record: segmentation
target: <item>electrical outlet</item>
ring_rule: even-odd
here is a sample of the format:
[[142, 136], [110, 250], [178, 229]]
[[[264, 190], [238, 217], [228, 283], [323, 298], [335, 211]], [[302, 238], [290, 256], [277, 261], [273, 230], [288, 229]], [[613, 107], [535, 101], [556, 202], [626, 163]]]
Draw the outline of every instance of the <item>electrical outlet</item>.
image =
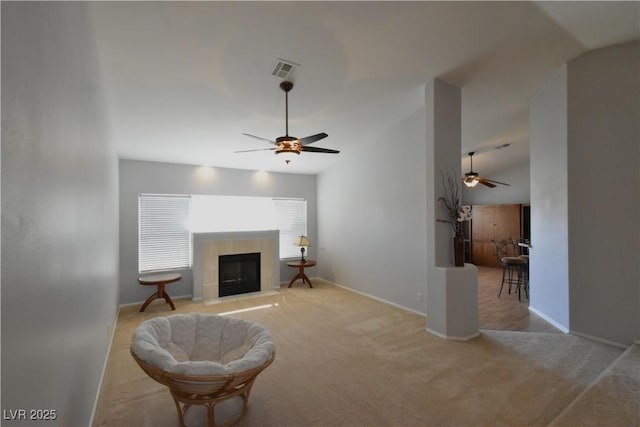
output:
[[422, 303], [423, 301], [423, 295], [422, 293], [418, 293], [417, 296], [417, 298], [418, 302]]

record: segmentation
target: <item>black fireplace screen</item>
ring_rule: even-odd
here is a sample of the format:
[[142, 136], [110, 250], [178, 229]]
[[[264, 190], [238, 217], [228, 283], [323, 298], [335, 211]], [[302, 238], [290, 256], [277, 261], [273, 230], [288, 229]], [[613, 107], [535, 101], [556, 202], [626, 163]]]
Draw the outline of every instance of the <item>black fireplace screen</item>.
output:
[[244, 254], [239, 254], [219, 256], [219, 297], [260, 291], [260, 253], [248, 253]]

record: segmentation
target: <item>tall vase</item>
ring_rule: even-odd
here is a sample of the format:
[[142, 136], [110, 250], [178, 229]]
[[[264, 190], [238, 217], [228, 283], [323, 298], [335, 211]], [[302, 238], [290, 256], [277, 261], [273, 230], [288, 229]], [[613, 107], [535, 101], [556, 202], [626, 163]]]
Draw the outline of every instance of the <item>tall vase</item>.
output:
[[454, 247], [454, 265], [458, 267], [460, 266], [464, 266], [464, 238], [462, 232], [456, 232], [456, 233], [453, 239]]

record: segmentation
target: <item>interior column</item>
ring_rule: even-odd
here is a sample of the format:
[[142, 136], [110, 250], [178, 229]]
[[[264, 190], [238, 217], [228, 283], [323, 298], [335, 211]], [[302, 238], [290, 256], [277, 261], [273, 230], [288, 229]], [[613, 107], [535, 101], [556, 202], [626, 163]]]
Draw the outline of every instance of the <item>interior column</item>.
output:
[[453, 235], [449, 224], [437, 222], [437, 218], [446, 218], [438, 200], [444, 193], [442, 175], [452, 174], [456, 177], [461, 177], [461, 89], [438, 79], [433, 79], [425, 84], [426, 139], [426, 193], [427, 265], [427, 331], [436, 335], [448, 339], [465, 340], [478, 336], [477, 275], [477, 268], [470, 264], [460, 267], [453, 267]]

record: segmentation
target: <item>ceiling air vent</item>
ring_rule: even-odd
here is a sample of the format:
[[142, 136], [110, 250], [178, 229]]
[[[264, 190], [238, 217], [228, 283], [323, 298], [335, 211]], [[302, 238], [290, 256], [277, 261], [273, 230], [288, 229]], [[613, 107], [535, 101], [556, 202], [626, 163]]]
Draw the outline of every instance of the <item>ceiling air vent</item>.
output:
[[300, 66], [300, 65], [296, 64], [292, 62], [281, 59], [278, 59], [272, 73], [273, 76], [284, 79], [290, 79]]

